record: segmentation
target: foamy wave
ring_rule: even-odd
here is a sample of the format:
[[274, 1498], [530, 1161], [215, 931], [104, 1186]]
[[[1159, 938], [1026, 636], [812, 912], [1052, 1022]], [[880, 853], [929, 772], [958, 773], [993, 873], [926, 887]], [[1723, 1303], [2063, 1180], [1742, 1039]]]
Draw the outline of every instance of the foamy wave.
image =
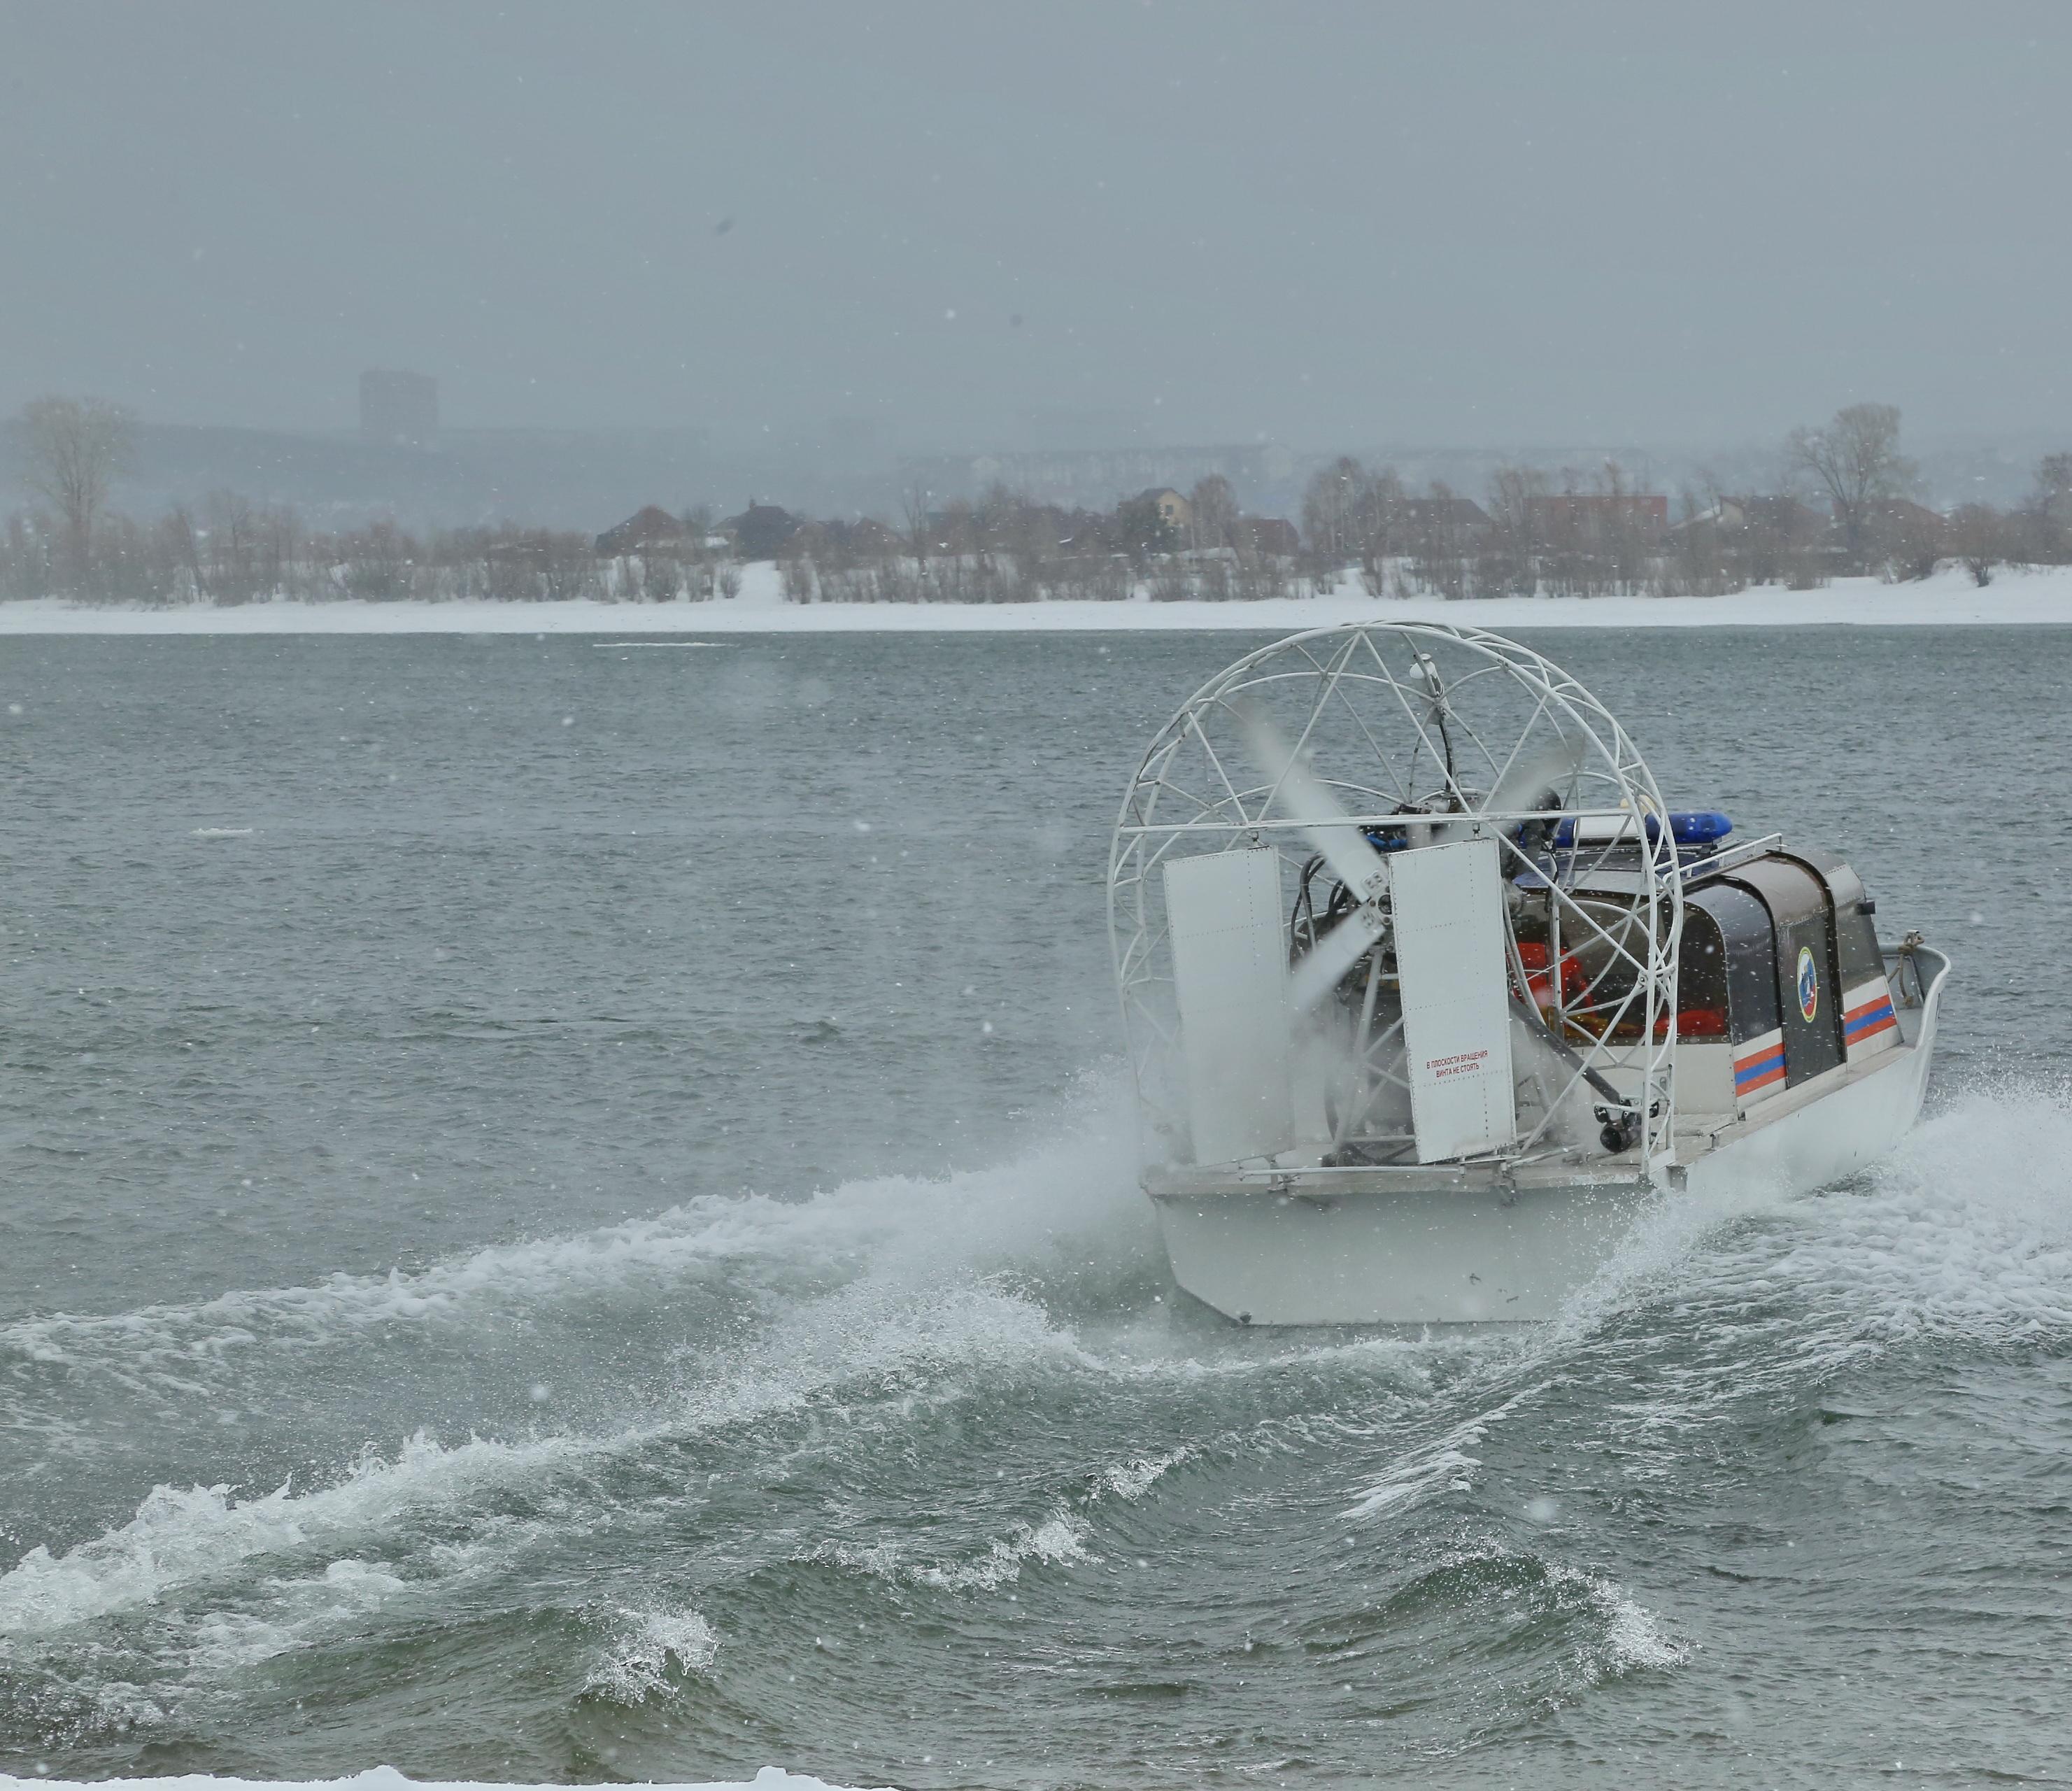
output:
[[39, 1545], [0, 1579], [0, 1635], [44, 1633], [158, 1600], [174, 1590], [216, 1579], [255, 1558], [319, 1550], [393, 1523], [416, 1507], [450, 1502], [488, 1480], [506, 1478], [514, 1468], [567, 1454], [571, 1445], [553, 1440], [516, 1447], [476, 1440], [449, 1450], [421, 1435], [407, 1443], [393, 1462], [368, 1455], [338, 1484], [298, 1495], [286, 1484], [265, 1497], [239, 1500], [228, 1484], [182, 1490], [161, 1485], [145, 1497], [131, 1521], [58, 1557]]
[[1832, 1194], [1812, 1204], [1811, 1227], [1774, 1270], [1779, 1281], [1804, 1285], [1831, 1303], [1853, 1306], [1864, 1336], [1889, 1345], [1925, 1335], [1995, 1346], [2072, 1335], [2072, 1106], [2065, 1101], [1974, 1096], [1928, 1122], [1874, 1172], [1868, 1195]]
[[235, 1611], [208, 1611], [187, 1625], [188, 1675], [228, 1673], [310, 1645], [318, 1637], [344, 1624], [356, 1624], [410, 1591], [410, 1584], [384, 1562], [347, 1557], [328, 1561], [319, 1572], [298, 1579], [274, 1579], [265, 1582], [267, 1616]]
[[1131, 1502], [1139, 1499], [1171, 1469], [1191, 1458], [1199, 1451], [1193, 1446], [1184, 1446], [1157, 1455], [1140, 1455], [1103, 1466], [1094, 1476], [1089, 1499], [1112, 1496]]
[[1751, 1400], [1800, 1394], [1918, 1342], [1988, 1349], [2072, 1339], [2072, 1102], [2060, 1091], [1970, 1095], [1913, 1131], [1889, 1157], [1847, 1186], [1794, 1199], [1755, 1188], [1714, 1198], [1667, 1200], [1632, 1233], [1605, 1272], [1511, 1361], [1490, 1364], [1503, 1380], [1551, 1372], [1601, 1381], [1609, 1394], [1600, 1427], [1642, 1447], [1672, 1447], [1674, 1438]]
[[58, 1557], [38, 1546], [0, 1579], [0, 1635], [48, 1633], [223, 1578], [256, 1558], [351, 1549], [426, 1509], [448, 1512], [484, 1505], [505, 1485], [536, 1482], [606, 1455], [805, 1411], [820, 1400], [841, 1398], [853, 1418], [866, 1423], [874, 1400], [903, 1423], [916, 1400], [963, 1398], [973, 1384], [992, 1390], [1029, 1365], [1083, 1363], [1071, 1336], [1055, 1328], [1033, 1302], [982, 1284], [915, 1291], [862, 1283], [794, 1311], [760, 1340], [728, 1358], [700, 1361], [697, 1373], [647, 1423], [600, 1437], [562, 1436], [511, 1443], [475, 1439], [450, 1448], [419, 1434], [391, 1461], [369, 1450], [341, 1482], [298, 1494], [286, 1484], [265, 1496], [240, 1499], [231, 1486], [154, 1488], [130, 1521]]
[[[1170, 1348], [1170, 1339], [1142, 1324], [1110, 1341], [1104, 1365], [1107, 1372], [1119, 1378], [1198, 1381], [1254, 1378], [1290, 1370], [1346, 1369], [1379, 1374], [1409, 1393], [1424, 1393], [1433, 1386], [1435, 1370], [1457, 1363], [1478, 1363], [1517, 1348], [1514, 1340], [1495, 1333], [1408, 1336], [1394, 1332], [1348, 1337], [1322, 1332], [1300, 1341], [1289, 1341], [1287, 1334], [1230, 1328], [1218, 1336], [1221, 1353], [1204, 1355], [1198, 1342], [1183, 1357], [1161, 1353]], [[1137, 1344], [1136, 1351], [1124, 1354], [1116, 1345]]]
[[991, 1591], [1018, 1581], [1026, 1563], [1053, 1566], [1097, 1560], [1087, 1547], [1090, 1530], [1083, 1518], [1061, 1509], [1038, 1523], [1018, 1523], [1008, 1536], [993, 1540], [982, 1556], [966, 1561], [915, 1564], [904, 1560], [899, 1546], [890, 1542], [866, 1546], [839, 1542], [823, 1544], [813, 1551], [813, 1558], [881, 1579], [953, 1591]]
[[105, 1315], [53, 1315], [0, 1326], [0, 1369], [59, 1368], [103, 1375], [138, 1393], [165, 1395], [211, 1392], [225, 1369], [256, 1348], [315, 1347], [348, 1341], [383, 1327], [472, 1323], [484, 1311], [584, 1300], [672, 1283], [700, 1271], [767, 1261], [786, 1273], [865, 1274], [912, 1283], [956, 1272], [1039, 1265], [1091, 1233], [1109, 1233], [1108, 1258], [1151, 1251], [1150, 1222], [1130, 1182], [1128, 1148], [1109, 1102], [1087, 1094], [1068, 1105], [1050, 1143], [1007, 1165], [929, 1179], [874, 1177], [796, 1202], [762, 1196], [701, 1196], [661, 1215], [565, 1238], [495, 1246], [409, 1274], [335, 1275], [306, 1287], [228, 1293], [208, 1301]]
[[[1040, 1521], [1018, 1523], [1009, 1535], [992, 1541], [983, 1554], [968, 1560], [916, 1563], [909, 1560], [902, 1547], [892, 1541], [865, 1545], [847, 1542], [825, 1542], [812, 1551], [812, 1558], [880, 1579], [956, 1591], [993, 1590], [1018, 1580], [1026, 1564], [1054, 1566], [1100, 1559], [1090, 1551], [1091, 1528], [1084, 1517], [1062, 1507]], [[1137, 1501], [1170, 1469], [1201, 1452], [1192, 1444], [1157, 1455], [1137, 1455], [1104, 1465], [1091, 1475], [1081, 1502], [1087, 1508], [1106, 1498]]]
[[1690, 1645], [1666, 1632], [1658, 1619], [1642, 1608], [1610, 1579], [1567, 1567], [1551, 1566], [1548, 1571], [1552, 1583], [1579, 1598], [1589, 1608], [1601, 1626], [1601, 1637], [1584, 1651], [1583, 1664], [1593, 1682], [1638, 1671], [1666, 1671], [1684, 1665], [1690, 1657]]
[[1520, 1406], [1545, 1390], [1542, 1384], [1518, 1390], [1494, 1408], [1462, 1422], [1391, 1469], [1386, 1476], [1364, 1488], [1355, 1503], [1340, 1514], [1349, 1520], [1371, 1517], [1414, 1501], [1442, 1485], [1465, 1491], [1481, 1464], [1479, 1458], [1468, 1452], [1493, 1427], [1506, 1419]]
[[[1968, 1097], [1918, 1128], [1888, 1158], [1849, 1186], [1800, 1199], [1749, 1205], [1726, 1213], [1708, 1233], [1691, 1238], [1672, 1265], [1634, 1283], [1650, 1311], [1642, 1315], [1677, 1346], [1637, 1408], [1613, 1414], [1622, 1427], [1674, 1430], [1761, 1394], [1815, 1386], [1918, 1341], [1988, 1349], [2072, 1338], [2072, 1108], [2062, 1093]], [[1589, 1330], [1618, 1315], [1608, 1307], [1570, 1329], [1562, 1344], [1590, 1354]]]
[[656, 1695], [674, 1695], [682, 1677], [709, 1675], [717, 1659], [722, 1641], [704, 1617], [694, 1610], [680, 1612], [621, 1608], [613, 1616], [621, 1632], [606, 1657], [591, 1671], [583, 1690], [631, 1707]]
[[917, 1568], [911, 1575], [915, 1583], [952, 1591], [993, 1590], [1019, 1579], [1025, 1564], [1032, 1562], [1050, 1567], [1092, 1559], [1086, 1546], [1087, 1528], [1083, 1521], [1070, 1513], [1057, 1513], [1038, 1525], [1021, 1525], [1012, 1537], [994, 1541], [985, 1556], [976, 1562]]
[[702, 1421], [710, 1423], [738, 1410], [746, 1416], [795, 1407], [834, 1387], [894, 1376], [902, 1381], [976, 1368], [1001, 1374], [1030, 1364], [1063, 1362], [1092, 1370], [1099, 1365], [1033, 1300], [990, 1281], [950, 1281], [920, 1290], [874, 1276], [792, 1308], [750, 1347], [731, 1358], [687, 1347], [678, 1360], [701, 1378], [683, 1395]]
[[1424, 1593], [1441, 1599], [1441, 1610], [1457, 1614], [1464, 1607], [1492, 1612], [1522, 1640], [1535, 1633], [1558, 1642], [1562, 1652], [1556, 1670], [1557, 1685], [1566, 1690], [1585, 1689], [1635, 1673], [1671, 1671], [1688, 1661], [1692, 1647], [1605, 1576], [1512, 1548], [1492, 1537], [1448, 1553], [1420, 1577]]
[[[125, 1682], [114, 1682], [94, 1689], [92, 1724], [95, 1728], [118, 1733], [136, 1728], [157, 1726], [168, 1720], [168, 1712], [158, 1700], [138, 1686]], [[0, 1777], [0, 1785], [18, 1782]], [[38, 1784], [50, 1782], [39, 1779]]]

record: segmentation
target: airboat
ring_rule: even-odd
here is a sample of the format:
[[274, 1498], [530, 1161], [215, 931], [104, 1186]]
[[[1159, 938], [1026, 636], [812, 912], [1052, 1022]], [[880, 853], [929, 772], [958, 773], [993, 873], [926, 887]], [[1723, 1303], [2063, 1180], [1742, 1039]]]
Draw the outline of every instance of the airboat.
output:
[[1214, 1309], [1249, 1324], [1414, 1324], [1545, 1320], [1601, 1270], [1636, 1221], [1663, 1201], [1747, 1187], [1789, 1195], [1827, 1187], [1887, 1153], [1919, 1117], [1948, 960], [1915, 933], [1881, 941], [1864, 883], [1839, 854], [1774, 834], [1744, 840], [1716, 809], [1671, 809], [1622, 723], [1574, 678], [1520, 643], [1476, 628], [1408, 621], [1352, 624], [1298, 634], [1240, 659], [1196, 692], [1153, 740], [1122, 804], [1108, 882], [1114, 960], [1141, 1117], [1142, 1171], [1178, 1285]]

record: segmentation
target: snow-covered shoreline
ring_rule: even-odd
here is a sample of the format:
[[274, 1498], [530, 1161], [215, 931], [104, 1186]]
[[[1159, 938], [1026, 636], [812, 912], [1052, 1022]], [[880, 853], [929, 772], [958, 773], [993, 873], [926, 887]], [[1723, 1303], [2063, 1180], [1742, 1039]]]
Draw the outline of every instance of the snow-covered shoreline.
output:
[[1433, 598], [1373, 599], [1343, 587], [1329, 597], [1245, 602], [1061, 601], [1023, 604], [793, 604], [784, 603], [774, 566], [749, 566], [739, 598], [701, 603], [500, 602], [280, 602], [153, 609], [88, 606], [51, 599], [0, 603], [0, 636], [424, 634], [732, 635], [756, 633], [1111, 632], [1244, 630], [1281, 633], [1355, 620], [1441, 620], [1496, 628], [2040, 625], [2072, 624], [2072, 566], [2003, 572], [1982, 590], [1960, 571], [1946, 570], [1921, 583], [1893, 586], [1868, 578], [1842, 580], [1812, 591], [1766, 587], [1716, 598], [1495, 599], [1451, 602]]

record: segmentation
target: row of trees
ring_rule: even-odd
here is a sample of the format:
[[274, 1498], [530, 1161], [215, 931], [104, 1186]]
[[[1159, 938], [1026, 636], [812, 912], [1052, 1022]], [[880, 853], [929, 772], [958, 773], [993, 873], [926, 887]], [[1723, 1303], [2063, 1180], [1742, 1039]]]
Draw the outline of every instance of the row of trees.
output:
[[1009, 603], [1067, 599], [1120, 601], [1145, 588], [1155, 599], [1186, 596], [1252, 599], [1287, 594], [1292, 558], [1260, 537], [1260, 525], [1242, 516], [1227, 480], [1215, 476], [1196, 484], [1182, 523], [1168, 518], [1154, 493], [1138, 494], [1105, 512], [1038, 504], [998, 484], [976, 500], [955, 500], [938, 508], [923, 491], [909, 493], [898, 528], [872, 521], [805, 524], [791, 537], [780, 556], [786, 595], [793, 601]]
[[2009, 512], [1970, 504], [1943, 517], [1912, 500], [1918, 472], [1901, 451], [1899, 411], [1886, 405], [1847, 406], [1822, 427], [1794, 430], [1782, 445], [1783, 478], [1774, 490], [1738, 492], [1703, 476], [1670, 500], [1644, 491], [1614, 462], [1585, 477], [1519, 465], [1498, 468], [1479, 503], [1437, 483], [1413, 496], [1392, 467], [1371, 471], [1350, 457], [1331, 461], [1311, 478], [1302, 505], [1300, 552], [1285, 525], [1244, 518], [1226, 480], [1207, 478], [1187, 495], [1184, 521], [1174, 524], [1149, 492], [1100, 513], [1035, 504], [1003, 488], [939, 509], [911, 497], [901, 529], [869, 523], [803, 526], [782, 550], [787, 594], [797, 601], [1013, 601], [1061, 596], [1256, 598], [1335, 588], [1350, 570], [1371, 595], [1715, 595], [1762, 584], [1811, 589], [1842, 574], [1918, 580], [1955, 558], [1984, 585], [2000, 565], [2072, 563], [2072, 454], [2045, 458], [2028, 500]]
[[2029, 498], [2009, 511], [1973, 503], [1942, 517], [1913, 500], [1918, 471], [1900, 451], [1900, 413], [1891, 406], [1867, 404], [1845, 408], [1822, 428], [1795, 430], [1783, 445], [1784, 478], [1775, 489], [1749, 492], [1702, 475], [1671, 502], [1640, 492], [1616, 462], [1586, 477], [1515, 465], [1498, 469], [1479, 504], [1435, 484], [1422, 496], [1410, 496], [1392, 468], [1371, 472], [1350, 458], [1332, 462], [1312, 477], [1303, 504], [1303, 529], [1313, 578], [1337, 566], [1354, 568], [1369, 591], [1470, 595], [1714, 595], [1767, 583], [1807, 589], [1840, 575], [1876, 574], [1893, 581], [1926, 578], [1946, 560], [1958, 559], [1984, 585], [1998, 566], [2072, 563], [2072, 454], [2045, 457]]
[[[20, 419], [23, 482], [31, 494], [43, 500], [55, 521], [50, 556], [70, 588], [83, 591], [91, 587], [97, 535], [114, 479], [130, 463], [134, 421], [128, 411], [101, 400], [46, 397], [26, 406]], [[10, 544], [18, 530], [10, 525]]]
[[713, 597], [738, 591], [738, 570], [704, 558], [668, 563], [599, 560], [588, 535], [511, 525], [413, 533], [387, 520], [338, 531], [309, 529], [293, 508], [217, 492], [196, 506], [175, 505], [154, 522], [141, 523], [109, 508], [111, 486], [129, 463], [134, 425], [127, 413], [99, 401], [48, 397], [27, 406], [19, 419], [23, 482], [43, 507], [10, 517], [0, 533], [0, 598], [28, 598], [57, 595], [151, 606], [195, 602], [232, 604], [278, 596], [309, 600]]
[[733, 529], [743, 558], [777, 557], [787, 596], [796, 601], [1030, 601], [1051, 598], [1259, 598], [1335, 587], [1349, 569], [1372, 595], [1713, 595], [1762, 583], [1810, 587], [1841, 573], [1919, 578], [1955, 558], [1984, 585], [2000, 565], [2072, 563], [2072, 453], [2045, 458], [2029, 499], [2008, 512], [1970, 504], [1943, 517], [1910, 500], [1917, 472], [1900, 450], [1900, 413], [1889, 406], [1856, 405], [1786, 438], [1779, 488], [1748, 493], [1701, 477], [1671, 507], [1611, 463], [1585, 478], [1522, 466], [1499, 467], [1478, 503], [1437, 484], [1413, 496], [1395, 471], [1341, 457], [1316, 472], [1303, 499], [1301, 541], [1285, 522], [1244, 517], [1227, 480], [1208, 477], [1184, 498], [1147, 492], [1104, 512], [1036, 504], [1003, 488], [939, 506], [916, 491], [896, 521], [806, 521], [763, 505], [720, 525], [704, 512], [660, 521], [672, 526], [626, 552], [599, 553], [606, 540], [511, 525], [413, 535], [389, 521], [331, 532], [308, 528], [291, 508], [220, 493], [144, 525], [111, 510], [109, 491], [129, 458], [133, 424], [125, 412], [97, 401], [51, 397], [28, 406], [20, 418], [23, 482], [41, 506], [10, 518], [0, 535], [0, 596], [73, 595], [130, 603], [244, 602], [261, 597], [701, 599], [738, 591], [738, 566], [710, 544]]
[[[143, 524], [109, 508], [110, 489], [129, 463], [134, 424], [126, 413], [98, 401], [49, 397], [27, 406], [20, 420], [23, 481], [41, 507], [10, 517], [0, 534], [0, 598], [68, 595], [128, 604], [240, 603], [262, 598], [701, 600], [738, 592], [739, 566], [707, 546], [714, 529], [738, 525], [742, 553], [778, 556], [787, 594], [797, 600], [1017, 601], [1064, 596], [1126, 598], [1161, 563], [1238, 520], [1237, 504], [1225, 480], [1203, 481], [1188, 530], [1177, 530], [1147, 494], [1101, 513], [1034, 504], [1002, 489], [937, 508], [915, 493], [898, 526], [870, 521], [799, 522], [771, 506], [756, 506], [723, 525], [701, 510], [631, 551], [601, 554], [589, 536], [508, 525], [414, 534], [388, 521], [341, 530], [310, 529], [292, 508], [223, 492]], [[1153, 581], [1158, 595], [1276, 595], [1287, 588], [1285, 559], [1244, 543], [1198, 557], [1205, 564]]]
[[0, 597], [83, 596], [105, 603], [160, 606], [198, 602], [233, 604], [279, 596], [302, 599], [528, 599], [617, 595], [611, 566], [597, 562], [588, 536], [511, 525], [415, 534], [384, 520], [337, 532], [308, 529], [291, 507], [257, 503], [222, 492], [194, 509], [179, 505], [149, 525], [118, 515], [103, 517], [84, 542], [70, 530], [17, 515], [0, 534]]

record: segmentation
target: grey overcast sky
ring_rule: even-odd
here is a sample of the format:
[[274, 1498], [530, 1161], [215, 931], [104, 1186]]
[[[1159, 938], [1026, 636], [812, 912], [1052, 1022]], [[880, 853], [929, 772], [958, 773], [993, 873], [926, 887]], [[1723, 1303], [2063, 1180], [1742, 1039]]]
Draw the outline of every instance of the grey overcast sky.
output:
[[1123, 414], [1173, 441], [1274, 438], [1297, 445], [1766, 439], [1860, 397], [1901, 404], [1912, 431], [1988, 434], [2072, 425], [2072, 4], [1815, 0], [1786, 3], [1339, 3], [711, 4], [179, 4], [0, 0], [0, 410], [48, 389], [106, 394], [155, 421], [346, 426], [363, 367], [406, 366], [437, 375], [451, 425], [707, 425], [723, 438], [820, 431], [834, 415], [874, 416], [909, 445], [984, 443], [1037, 410]]

